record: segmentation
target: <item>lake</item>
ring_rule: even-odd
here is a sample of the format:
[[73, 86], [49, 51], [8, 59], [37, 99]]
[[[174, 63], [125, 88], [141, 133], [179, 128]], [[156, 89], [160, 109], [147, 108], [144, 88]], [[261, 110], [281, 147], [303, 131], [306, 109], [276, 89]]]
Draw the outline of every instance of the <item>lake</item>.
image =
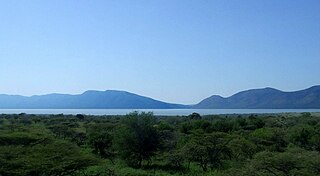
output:
[[241, 114], [264, 113], [275, 113], [298, 112], [320, 112], [320, 109], [135, 109], [79, 109], [0, 109], [0, 114], [17, 114], [21, 113], [34, 114], [71, 114], [75, 115], [75, 114], [98, 115], [124, 115], [129, 113], [133, 111], [140, 111], [152, 112], [156, 115], [174, 116], [181, 115], [188, 115], [194, 112], [198, 113], [202, 115], [219, 114]]

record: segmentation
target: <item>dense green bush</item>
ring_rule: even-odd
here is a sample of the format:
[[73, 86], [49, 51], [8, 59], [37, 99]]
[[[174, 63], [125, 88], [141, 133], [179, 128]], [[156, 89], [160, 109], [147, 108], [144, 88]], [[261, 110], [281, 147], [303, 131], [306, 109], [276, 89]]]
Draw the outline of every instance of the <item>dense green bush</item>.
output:
[[49, 175], [72, 175], [89, 176], [108, 175], [112, 176], [133, 175], [198, 175], [202, 176], [213, 175], [221, 176], [226, 175], [266, 176], [271, 175], [320, 175], [320, 113], [269, 114], [251, 115], [225, 115], [201, 116], [195, 113], [188, 116], [164, 117], [156, 117], [151, 113], [141, 112], [143, 113], [134, 112], [124, 116], [107, 116], [61, 115], [31, 115], [27, 114], [5, 115], [0, 115], [0, 176]]

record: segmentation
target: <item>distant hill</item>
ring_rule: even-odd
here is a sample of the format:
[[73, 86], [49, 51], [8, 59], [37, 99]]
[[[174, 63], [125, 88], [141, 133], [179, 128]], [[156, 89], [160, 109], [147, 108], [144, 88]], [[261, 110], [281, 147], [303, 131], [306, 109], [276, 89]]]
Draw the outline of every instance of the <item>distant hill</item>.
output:
[[105, 91], [87, 91], [82, 94], [78, 95], [60, 94], [52, 94], [28, 97], [16, 95], [8, 95], [0, 94], [0, 108], [3, 109], [163, 109], [184, 108], [188, 108], [189, 106], [184, 105], [167, 103], [124, 91], [109, 90]]
[[201, 109], [299, 109], [312, 109], [310, 108], [319, 109], [320, 107], [320, 86], [314, 86], [304, 90], [292, 92], [285, 92], [272, 88], [254, 89], [240, 92], [227, 98], [216, 95], [207, 98], [195, 105], [186, 105], [167, 103], [143, 96], [124, 91], [111, 90], [103, 91], [87, 91], [82, 94], [77, 95], [63, 94], [58, 94], [38, 95], [29, 97], [17, 95], [10, 95], [0, 94], [0, 109], [184, 109], [188, 108]]
[[305, 109], [309, 109], [313, 108], [317, 109], [320, 108], [320, 86], [314, 86], [305, 90], [290, 92], [285, 92], [272, 88], [254, 89], [241, 92], [226, 98], [219, 96], [215, 95], [208, 98], [193, 106], [191, 108], [208, 109], [299, 109], [297, 108]]

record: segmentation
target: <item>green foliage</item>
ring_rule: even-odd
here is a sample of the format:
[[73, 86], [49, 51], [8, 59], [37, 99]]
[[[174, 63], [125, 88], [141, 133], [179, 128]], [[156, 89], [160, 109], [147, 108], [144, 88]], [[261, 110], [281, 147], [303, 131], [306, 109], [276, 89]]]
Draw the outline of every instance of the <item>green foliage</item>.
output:
[[316, 130], [313, 126], [309, 125], [298, 125], [289, 129], [289, 141], [300, 147], [307, 149], [315, 149], [319, 151], [319, 144], [320, 138], [319, 129]]
[[189, 122], [185, 122], [181, 124], [181, 126], [180, 131], [185, 134], [190, 134], [192, 129], [193, 129], [193, 127], [191, 123]]
[[188, 117], [189, 119], [194, 120], [198, 120], [202, 118], [200, 114], [193, 112], [195, 113], [190, 114]]
[[250, 134], [250, 140], [254, 142], [260, 149], [260, 150], [279, 151], [284, 151], [288, 144], [288, 143], [285, 138], [286, 133], [285, 132], [283, 129], [277, 128], [261, 128], [254, 131]]
[[229, 120], [223, 120], [215, 122], [213, 126], [214, 126], [214, 130], [220, 132], [229, 133], [233, 131], [235, 123], [234, 123]]
[[280, 176], [295, 175], [306, 175], [311, 176], [320, 174], [320, 157], [319, 153], [312, 151], [308, 151], [297, 148], [292, 148], [287, 151], [282, 153], [278, 152], [268, 152], [264, 151], [257, 154], [254, 159], [247, 163], [245, 166], [238, 170], [231, 171], [232, 174], [237, 173], [237, 175], [263, 175], [261, 176], [268, 175], [276, 175]]
[[68, 175], [76, 172], [88, 166], [92, 165], [97, 164], [97, 160], [89, 155], [83, 154], [73, 145], [65, 142], [56, 142], [43, 145], [39, 144], [34, 146], [29, 147], [17, 146], [4, 146], [0, 147], [0, 166], [0, 175]]
[[208, 165], [211, 169], [216, 168], [221, 168], [223, 163], [222, 160], [224, 159], [231, 158], [231, 150], [228, 145], [232, 139], [228, 134], [216, 132], [215, 133], [198, 136], [194, 136], [194, 137], [189, 143], [188, 142], [184, 148], [185, 155], [186, 155], [188, 160], [191, 161], [197, 162], [204, 171], [206, 171], [208, 167]]
[[234, 138], [228, 145], [230, 148], [232, 152], [232, 157], [238, 161], [242, 161], [247, 159], [251, 159], [258, 150], [258, 147], [252, 142], [240, 136], [236, 136], [232, 137]]
[[186, 157], [185, 156], [184, 152], [180, 150], [177, 150], [172, 152], [168, 155], [167, 159], [168, 157], [168, 164], [176, 168], [177, 169], [183, 168], [182, 167]]
[[40, 141], [42, 141], [46, 139], [46, 137], [44, 136], [40, 136], [39, 134], [35, 134], [31, 132], [30, 133], [22, 132], [9, 132], [11, 133], [6, 132], [2, 132], [0, 135], [0, 146], [7, 145], [21, 145], [25, 146], [27, 145], [31, 145]]
[[112, 135], [113, 125], [107, 124], [96, 124], [94, 125], [87, 126], [88, 140], [89, 143], [94, 150], [92, 151], [97, 154], [98, 154], [103, 158], [107, 158], [111, 160], [112, 163], [115, 153], [112, 147], [113, 136]]
[[156, 119], [152, 113], [143, 113], [134, 112], [129, 114], [124, 117], [122, 125], [118, 127], [115, 137], [115, 143], [119, 153], [122, 158], [126, 161], [128, 165], [135, 166], [140, 168], [144, 159], [149, 161], [151, 157], [155, 154], [160, 145], [160, 140], [158, 131], [156, 127]]
[[320, 175], [320, 113], [305, 113], [245, 115], [217, 115], [201, 116], [195, 113], [188, 116], [164, 117], [155, 117], [152, 113], [134, 112], [124, 116], [115, 116], [65, 115], [61, 114], [55, 115], [31, 115], [22, 113], [10, 115], [0, 114], [0, 176], [31, 175], [40, 176], [53, 175], [70, 175], [89, 176], [108, 175], [112, 176], [129, 175], [156, 175], [163, 176], [170, 175], [205, 176], [214, 175], [218, 176], [229, 175], [263, 176], [274, 175], [280, 176], [285, 175]]
[[251, 115], [250, 115], [248, 119], [249, 121], [248, 129], [256, 129], [263, 128], [265, 126], [265, 122], [260, 118], [255, 117], [257, 116]]
[[69, 142], [52, 138], [47, 133], [39, 134], [34, 132], [30, 132], [17, 132], [1, 134], [1, 138], [2, 142], [0, 146], [0, 175], [68, 175], [76, 172], [88, 166], [97, 164], [98, 160], [88, 154], [83, 153], [77, 146]]

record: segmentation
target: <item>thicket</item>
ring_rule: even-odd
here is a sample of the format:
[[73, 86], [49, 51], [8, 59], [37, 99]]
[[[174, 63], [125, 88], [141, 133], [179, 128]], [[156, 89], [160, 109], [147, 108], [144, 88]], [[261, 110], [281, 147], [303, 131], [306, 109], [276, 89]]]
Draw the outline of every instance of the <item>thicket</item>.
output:
[[228, 175], [241, 175], [245, 176], [256, 175], [267, 176], [308, 175], [312, 176], [320, 174], [320, 115], [316, 113], [305, 113], [245, 115], [215, 115], [201, 116], [196, 113], [185, 116], [173, 116], [169, 117], [155, 116], [149, 112], [133, 112], [124, 116], [110, 116], [62, 115], [39, 115], [17, 114], [10, 115], [4, 114], [0, 115], [0, 176], [31, 175], [74, 175], [87, 176], [110, 175]]

